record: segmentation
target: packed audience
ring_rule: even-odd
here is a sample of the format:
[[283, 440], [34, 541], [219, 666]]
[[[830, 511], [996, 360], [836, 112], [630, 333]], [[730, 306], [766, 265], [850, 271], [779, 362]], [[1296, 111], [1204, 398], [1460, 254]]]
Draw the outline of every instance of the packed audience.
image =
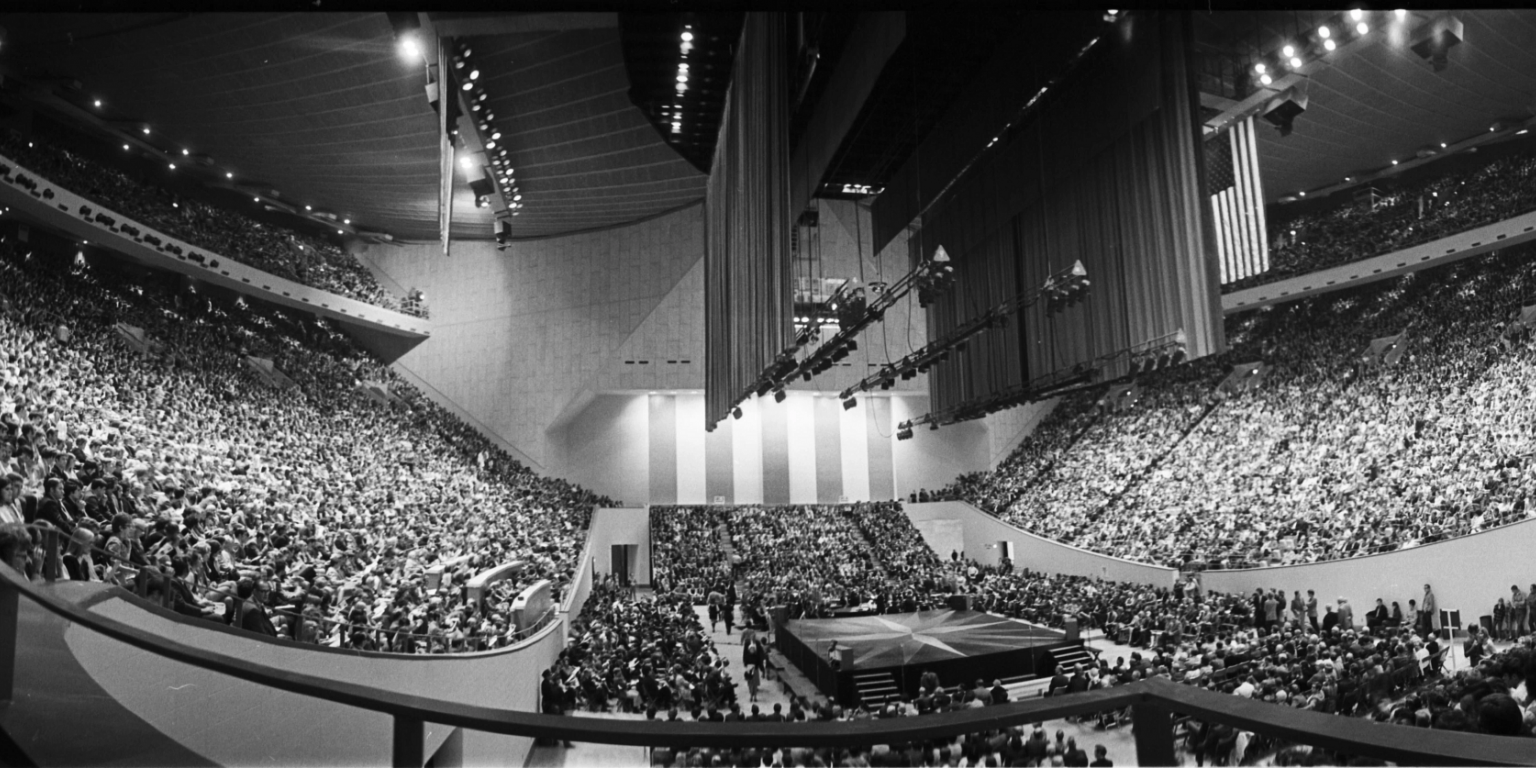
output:
[[[1530, 303], [1536, 268], [1527, 245], [1485, 257], [1227, 318], [1228, 353], [1143, 376], [1141, 402], [1112, 414], [1090, 393], [1066, 399], [996, 471], [963, 476], [941, 494], [956, 494], [1031, 532], [1102, 553], [1175, 566], [1203, 563], [1223, 567], [1324, 560], [1417, 546], [1527, 518], [1533, 511], [1536, 408], [1526, 393], [1536, 365], [1530, 332], [1518, 322], [1520, 305]], [[1218, 388], [1233, 363], [1258, 360], [1271, 368], [1250, 393], [1229, 396]], [[1401, 334], [1405, 350], [1395, 365], [1364, 356], [1371, 339]]]
[[1384, 194], [1341, 204], [1329, 210], [1309, 213], [1271, 222], [1271, 232], [1277, 236], [1270, 250], [1271, 268], [1263, 273], [1227, 284], [1222, 290], [1229, 292], [1396, 251], [1536, 210], [1536, 153], [1526, 152], [1508, 155], [1473, 168], [1407, 184], [1377, 182]]
[[[135, 278], [10, 241], [0, 246], [0, 475], [4, 477], [3, 521], [59, 530], [69, 543], [66, 577], [118, 582], [172, 605], [181, 613], [301, 641], [351, 648], [415, 653], [499, 647], [518, 638], [509, 603], [521, 589], [543, 578], [554, 582], [557, 595], [570, 583], [596, 496], [562, 481], [539, 477], [367, 356], [327, 323], [239, 303], [228, 306], [180, 289], [178, 281]], [[482, 602], [469, 600], [463, 583], [475, 572], [511, 561], [524, 564], [515, 577], [497, 584]], [[247, 356], [265, 356], [298, 385], [287, 389], [269, 388], [252, 373]], [[398, 402], [382, 405], [360, 393], [360, 380], [387, 382]], [[34, 577], [43, 565], [41, 549], [24, 546], [17, 561]], [[119, 328], [142, 328], [147, 344], [130, 344]], [[442, 573], [434, 590], [430, 570]]]
[[52, 144], [42, 137], [22, 137], [10, 131], [0, 132], [0, 153], [46, 180], [155, 230], [251, 267], [345, 297], [426, 318], [426, 305], [418, 290], [405, 297], [396, 297], [382, 288], [369, 271], [357, 259], [328, 242], [256, 221], [232, 210], [218, 208], [171, 191]]

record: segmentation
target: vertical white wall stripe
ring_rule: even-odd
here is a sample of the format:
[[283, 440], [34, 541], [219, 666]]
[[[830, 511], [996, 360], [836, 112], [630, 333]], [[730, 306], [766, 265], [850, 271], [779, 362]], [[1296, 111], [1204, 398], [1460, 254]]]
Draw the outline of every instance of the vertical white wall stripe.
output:
[[797, 504], [812, 504], [817, 502], [817, 466], [814, 406], [814, 396], [808, 393], [790, 392], [786, 401], [782, 405], [789, 409], [788, 418], [789, 472], [790, 502]]
[[869, 466], [869, 451], [867, 434], [868, 408], [873, 407], [873, 398], [861, 398], [859, 406], [854, 409], [840, 411], [841, 441], [840, 445], [843, 487], [843, 494], [851, 501], [868, 501], [871, 497]]
[[737, 504], [759, 504], [764, 502], [763, 468], [763, 437], [762, 408], [776, 405], [770, 398], [752, 398], [742, 403], [743, 418], [734, 423], [732, 435], [733, 461], [733, 486], [734, 498], [730, 501]]
[[1265, 214], [1262, 180], [1258, 163], [1258, 153], [1256, 147], [1256, 139], [1253, 135], [1254, 122], [1252, 115], [1245, 121], [1254, 150], [1250, 152], [1248, 158], [1250, 182], [1255, 206], [1260, 245], [1258, 268], [1260, 273], [1268, 271], [1269, 265], [1267, 222]]
[[705, 417], [704, 395], [689, 394], [677, 396], [677, 442], [678, 504], [701, 504], [711, 502], [706, 496], [706, 461], [704, 421]]

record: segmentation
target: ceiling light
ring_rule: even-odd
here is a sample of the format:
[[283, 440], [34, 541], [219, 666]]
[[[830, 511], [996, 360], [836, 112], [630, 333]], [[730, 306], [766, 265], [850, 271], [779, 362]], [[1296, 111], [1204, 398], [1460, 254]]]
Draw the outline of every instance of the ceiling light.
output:
[[685, 72], [689, 71], [689, 65], [686, 63], [679, 63], [679, 70]]
[[684, 42], [691, 42], [694, 38], [693, 33], [686, 31], [681, 34], [681, 40]]
[[492, 140], [486, 142], [486, 147], [489, 148], [495, 148], [495, 142], [496, 141]]
[[402, 57], [412, 61], [422, 57], [422, 53], [419, 44], [414, 36], [407, 36], [401, 39], [399, 46], [399, 51]]
[[344, 234], [343, 230], [339, 229], [337, 231], [338, 236]]
[[129, 151], [130, 149], [130, 145], [126, 144], [123, 145], [123, 150], [125, 151]]
[[1267, 74], [1263, 74], [1265, 75], [1261, 75], [1260, 80], [1263, 85], [1270, 85], [1272, 82], [1272, 78]]
[[1319, 37], [1326, 39], [1331, 36], [1331, 30], [1326, 25], [1318, 27], [1318, 33]]
[[226, 178], [228, 179], [232, 179], [233, 177], [233, 173], [231, 172], [226, 172]]
[[255, 202], [259, 203], [260, 201], [259, 197], [253, 197], [253, 202]]
[[477, 80], [480, 74], [478, 69], [473, 69], [469, 74], [469, 80]]
[[1300, 196], [1305, 197], [1307, 193], [1305, 192], [1307, 191], [1303, 191], [1299, 192], [1299, 194]]
[[1333, 40], [1329, 39], [1324, 41], [1324, 46], [1326, 50], [1331, 52], [1337, 48], [1336, 44]]
[[169, 163], [169, 169], [171, 170], [175, 170], [177, 166], [173, 163]]
[[96, 108], [100, 108], [102, 105], [102, 101], [99, 99], [95, 99], [93, 103]]
[[1524, 135], [1528, 133], [1528, 129], [1522, 128], [1521, 130], [1517, 131], [1515, 135]]
[[1356, 30], [1358, 34], [1363, 35], [1367, 34], [1369, 29], [1367, 24], [1365, 22], [1361, 22], [1356, 25]]
[[473, 86], [473, 82], [467, 81], [462, 84], [462, 90], [466, 91], [470, 91]]
[[1351, 19], [1355, 21], [1360, 21], [1363, 17], [1363, 11], [1358, 8], [1350, 10]]
[[1447, 146], [1448, 145], [1444, 142], [1441, 142], [1440, 145], [1441, 148], [1446, 148]]
[[464, 156], [466, 157], [461, 158], [461, 166], [466, 169], [469, 169], [471, 166], [471, 160], [468, 156]]
[[346, 219], [344, 219], [344, 224], [349, 225], [350, 225], [350, 219], [348, 218]]
[[1285, 57], [1290, 58], [1295, 55], [1295, 49], [1293, 45], [1288, 44], [1283, 47], [1282, 52]]
[[693, 47], [691, 43], [685, 42], [680, 46], [682, 52], [686, 55]]
[[676, 90], [679, 92], [685, 92], [687, 87], [685, 83], [679, 82], [676, 86]]
[[521, 199], [521, 195], [519, 194], [513, 196], [513, 200], [516, 201], [520, 201]]
[[1406, 9], [1396, 9], [1394, 13], [1398, 21], [1402, 21], [1406, 19], [1407, 13]]
[[142, 133], [146, 135], [150, 134], [150, 128], [146, 126], [142, 128]]
[[1344, 180], [1345, 181], [1347, 182], [1352, 181], [1352, 177], [1345, 177]]
[[1256, 73], [1262, 74], [1266, 72], [1266, 66], [1263, 62], [1258, 62], [1254, 68]]
[[1399, 164], [1399, 161], [1395, 159], [1394, 158], [1391, 162], [1392, 165], [1395, 166]]
[[184, 148], [182, 151], [183, 156], [188, 156], [190, 153], [188, 149]]
[[676, 77], [677, 83], [686, 83], [688, 80], [688, 76], [685, 74], [680, 74]]
[[1300, 68], [1303, 63], [1301, 59], [1297, 57], [1291, 57], [1290, 62], [1292, 68]]
[[496, 131], [491, 134], [491, 138], [494, 140], [500, 140], [502, 136], [500, 132]]
[[309, 205], [305, 205], [305, 210], [308, 211], [312, 211], [312, 207]]

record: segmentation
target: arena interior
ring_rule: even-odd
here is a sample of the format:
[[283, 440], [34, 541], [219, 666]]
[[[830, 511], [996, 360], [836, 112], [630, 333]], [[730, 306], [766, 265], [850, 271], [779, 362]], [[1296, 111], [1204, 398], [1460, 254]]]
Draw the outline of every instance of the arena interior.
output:
[[1533, 765], [1536, 752], [1536, 488], [1536, 10], [916, 6], [911, 10], [743, 10], [716, 5], [388, 11], [317, 3], [240, 13], [15, 10], [0, 15], [0, 764], [35, 766], [694, 766]]

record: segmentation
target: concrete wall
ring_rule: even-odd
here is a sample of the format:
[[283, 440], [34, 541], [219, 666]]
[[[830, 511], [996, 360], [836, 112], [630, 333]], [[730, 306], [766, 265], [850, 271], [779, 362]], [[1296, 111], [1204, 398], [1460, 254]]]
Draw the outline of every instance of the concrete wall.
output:
[[[1177, 575], [1177, 570], [1110, 557], [1045, 539], [1002, 522], [966, 502], [935, 502], [903, 505], [908, 517], [925, 537], [944, 530], [948, 526], [936, 525], [936, 521], [958, 521], [964, 544], [962, 555], [987, 564], [996, 564], [1004, 553], [998, 542], [1013, 542], [1015, 566], [1048, 573], [1101, 577], [1106, 579], [1171, 587]], [[948, 556], [950, 543], [947, 539], [928, 541], [941, 555]]]
[[1256, 588], [1280, 588], [1286, 592], [1315, 590], [1320, 605], [1335, 604], [1341, 595], [1352, 603], [1357, 624], [1364, 624], [1364, 615], [1379, 597], [1390, 607], [1395, 600], [1406, 610], [1408, 599], [1421, 600], [1425, 583], [1432, 585], [1440, 610], [1461, 610], [1463, 626], [1489, 614], [1498, 598], [1510, 596], [1509, 586], [1518, 585], [1526, 592], [1536, 578], [1526, 559], [1536, 547], [1536, 520], [1527, 520], [1507, 526], [1422, 547], [1371, 556], [1301, 565], [1227, 571], [1206, 571], [1201, 578], [1205, 589], [1249, 594]]
[[[219, 764], [328, 765], [381, 765], [390, 763], [390, 716], [275, 690], [155, 656], [73, 626], [64, 637], [76, 657], [100, 686], [163, 733]], [[523, 711], [536, 711], [540, 672], [551, 665], [564, 644], [559, 624], [553, 624], [513, 649], [466, 655], [405, 657], [327, 652], [239, 632], [222, 631], [211, 624], [181, 621], [122, 597], [111, 596], [88, 609], [172, 640], [270, 666], [420, 696]], [[466, 734], [458, 749], [465, 765], [523, 766], [531, 747], [531, 739], [485, 734]], [[426, 755], [449, 741], [454, 729], [428, 723]], [[256, 729], [242, 727], [249, 720], [263, 725]]]
[[550, 472], [627, 503], [712, 503], [718, 498], [727, 503], [827, 503], [904, 498], [919, 488], [939, 488], [958, 474], [987, 468], [988, 429], [982, 420], [933, 430], [917, 429], [912, 440], [898, 441], [895, 436], [897, 423], [928, 411], [926, 394], [894, 392], [859, 396], [857, 407], [845, 410], [834, 396], [791, 390], [782, 404], [763, 397], [742, 403], [743, 419], [728, 419], [711, 432], [704, 431], [701, 394], [660, 392], [595, 395], [577, 415], [550, 434]]
[[638, 508], [609, 508], [594, 510], [589, 535], [590, 551], [596, 574], [600, 576], [613, 574], [612, 545], [638, 545], [638, 551], [631, 571], [636, 584], [648, 586], [651, 582], [651, 546], [649, 509]]
[[587, 393], [619, 389], [702, 388], [703, 374], [702, 274], [703, 234], [702, 206], [694, 206], [650, 220], [616, 229], [517, 243], [503, 251], [483, 242], [455, 243], [452, 256], [443, 258], [436, 243], [367, 246], [357, 254], [397, 284], [423, 289], [432, 312], [433, 337], [397, 360], [395, 366], [417, 376], [513, 446], [538, 469], [548, 461], [547, 430]]

